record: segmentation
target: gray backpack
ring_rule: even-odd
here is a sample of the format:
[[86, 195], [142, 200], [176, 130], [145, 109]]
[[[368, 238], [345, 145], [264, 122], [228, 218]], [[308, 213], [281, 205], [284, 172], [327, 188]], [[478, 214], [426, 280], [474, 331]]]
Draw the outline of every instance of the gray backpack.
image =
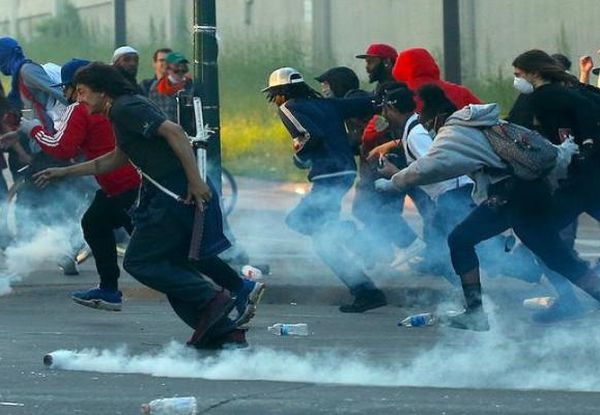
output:
[[498, 124], [491, 127], [483, 128], [482, 131], [490, 143], [493, 149], [500, 158], [509, 166], [510, 173], [521, 179], [528, 180], [534, 180], [546, 176], [556, 165], [558, 152], [557, 148], [539, 133], [516, 124], [502, 121]]

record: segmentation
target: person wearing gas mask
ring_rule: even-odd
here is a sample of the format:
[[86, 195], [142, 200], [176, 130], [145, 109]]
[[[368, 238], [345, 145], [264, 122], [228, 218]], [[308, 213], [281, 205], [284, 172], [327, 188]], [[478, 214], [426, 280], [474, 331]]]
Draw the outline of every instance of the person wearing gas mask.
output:
[[[422, 119], [423, 126], [437, 134], [427, 154], [392, 176], [391, 183], [395, 189], [402, 191], [410, 187], [430, 184], [468, 174], [475, 183], [473, 198], [478, 205], [450, 234], [448, 240], [453, 268], [460, 278], [466, 305], [465, 313], [445, 318], [445, 324], [455, 328], [481, 331], [490, 329], [487, 316], [483, 309], [479, 262], [475, 247], [481, 242], [512, 228], [525, 245], [551, 269], [568, 279], [600, 302], [600, 278], [562, 242], [552, 220], [553, 215], [551, 193], [543, 178], [526, 181], [512, 174], [509, 166], [495, 151], [481, 129], [498, 124], [500, 111], [497, 104], [470, 105], [452, 114], [437, 114], [431, 119]], [[420, 94], [425, 112], [433, 96]], [[386, 163], [384, 173], [390, 166]], [[438, 97], [443, 95], [441, 89]]]

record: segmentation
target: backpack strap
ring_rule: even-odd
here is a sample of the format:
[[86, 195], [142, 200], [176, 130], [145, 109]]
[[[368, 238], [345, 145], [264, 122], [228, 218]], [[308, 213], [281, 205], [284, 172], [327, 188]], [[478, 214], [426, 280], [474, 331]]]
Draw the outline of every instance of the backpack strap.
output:
[[408, 126], [406, 132], [406, 140], [407, 138], [406, 148], [409, 155], [413, 160], [417, 160], [417, 158], [410, 149], [410, 147], [408, 144], [408, 137], [411, 131], [420, 123], [418, 119], [414, 119]]
[[144, 172], [130, 160], [130, 162], [137, 171], [142, 176], [155, 186], [161, 191], [167, 195], [175, 199], [176, 201], [181, 202], [185, 199], [178, 195], [155, 180], [150, 176]]

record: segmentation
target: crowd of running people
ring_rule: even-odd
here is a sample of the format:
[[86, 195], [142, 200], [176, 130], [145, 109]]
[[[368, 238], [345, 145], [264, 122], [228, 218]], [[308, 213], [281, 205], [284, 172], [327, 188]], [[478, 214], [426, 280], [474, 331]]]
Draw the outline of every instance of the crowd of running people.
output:
[[[600, 205], [600, 89], [588, 84], [592, 64], [590, 56], [580, 59], [581, 81], [569, 73], [571, 63], [564, 55], [550, 55], [540, 50], [528, 50], [513, 59], [514, 86], [520, 94], [506, 121], [501, 118], [501, 110], [496, 103], [484, 103], [465, 87], [441, 80], [436, 59], [424, 48], [413, 48], [398, 52], [388, 44], [373, 44], [357, 58], [365, 60], [369, 81], [376, 85], [371, 93], [360, 89], [357, 75], [348, 67], [331, 68], [315, 79], [321, 83], [321, 94], [311, 88], [297, 69], [286, 67], [275, 70], [268, 78], [267, 99], [278, 107], [280, 118], [294, 140], [294, 164], [307, 170], [313, 188], [287, 218], [288, 227], [313, 239], [317, 253], [352, 293], [354, 302], [340, 306], [341, 312], [362, 312], [388, 304], [385, 295], [367, 275], [376, 263], [384, 262], [395, 268], [408, 261], [410, 273], [423, 272], [440, 275], [463, 290], [465, 312], [444, 318], [445, 325], [460, 329], [489, 330], [489, 320], [482, 303], [481, 268], [489, 275], [513, 277], [537, 283], [544, 274], [559, 299], [548, 309], [533, 315], [537, 321], [550, 322], [582, 314], [583, 308], [574, 286], [600, 302], [600, 281], [593, 266], [582, 260], [574, 249], [577, 219], [582, 212], [597, 218]], [[421, 239], [401, 216], [406, 195], [412, 199], [424, 224]], [[356, 191], [352, 208], [355, 221], [340, 219], [341, 199], [354, 186]]]
[[[321, 84], [321, 93], [311, 88], [298, 70], [286, 66], [273, 71], [263, 92], [275, 106], [293, 141], [293, 164], [307, 170], [312, 189], [285, 218], [290, 229], [312, 238], [317, 255], [349, 289], [354, 302], [340, 306], [340, 312], [360, 313], [388, 304], [385, 296], [368, 275], [379, 265], [441, 276], [463, 291], [465, 311], [444, 321], [450, 327], [483, 331], [490, 328], [482, 300], [481, 269], [491, 276], [501, 275], [538, 283], [543, 274], [557, 293], [558, 300], [537, 319], [550, 322], [579, 313], [582, 308], [574, 286], [600, 302], [600, 280], [593, 267], [579, 257], [574, 248], [577, 219], [582, 212], [600, 218], [600, 90], [588, 84], [593, 65], [589, 56], [580, 60], [581, 80], [570, 74], [568, 58], [533, 49], [514, 58], [514, 87], [521, 93], [505, 121], [497, 104], [483, 102], [465, 87], [441, 80], [437, 62], [426, 49], [416, 48], [400, 51], [387, 44], [372, 44], [362, 55], [373, 91], [363, 91], [356, 73], [348, 67], [333, 67], [314, 79]], [[95, 259], [100, 281], [98, 288], [72, 293], [72, 299], [82, 305], [113, 311], [122, 309], [115, 230], [122, 228], [131, 236], [122, 266], [138, 281], [166, 295], [175, 313], [195, 331], [187, 344], [201, 349], [246, 344], [244, 325], [253, 317], [265, 287], [259, 282], [245, 279], [219, 256], [232, 245], [225, 235], [219, 198], [209, 178], [201, 178], [180, 114], [179, 97], [194, 93], [186, 56], [163, 47], [153, 54], [155, 77], [138, 83], [139, 52], [126, 45], [115, 50], [110, 64], [74, 58], [57, 69], [28, 60], [16, 39], [0, 37], [0, 71], [12, 79], [10, 92], [1, 98], [2, 125], [1, 148], [6, 151], [13, 178], [26, 173], [36, 188], [26, 200], [32, 209], [57, 202], [47, 197], [59, 186], [72, 188], [78, 176], [95, 176], [99, 188], [81, 219], [83, 235]], [[415, 204], [423, 224], [420, 236], [402, 216], [407, 196]], [[341, 220], [341, 200], [354, 186], [353, 220]]]

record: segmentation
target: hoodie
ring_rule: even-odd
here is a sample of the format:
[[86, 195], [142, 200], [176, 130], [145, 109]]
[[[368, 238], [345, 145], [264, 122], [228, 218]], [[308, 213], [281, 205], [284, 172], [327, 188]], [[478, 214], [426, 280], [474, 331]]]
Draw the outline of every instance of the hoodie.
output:
[[[477, 97], [468, 89], [460, 85], [441, 80], [439, 67], [432, 55], [426, 49], [420, 48], [412, 48], [400, 52], [395, 63], [392, 73], [394, 77], [397, 81], [406, 83], [410, 89], [416, 92], [422, 86], [428, 84], [434, 84], [442, 88], [447, 96], [458, 109], [470, 104], [482, 104], [481, 100]], [[417, 113], [421, 111], [422, 103], [418, 101]]]
[[395, 188], [401, 191], [417, 186], [421, 186], [467, 175], [475, 182], [473, 197], [474, 201], [478, 204], [488, 198], [488, 186], [509, 177], [508, 167], [495, 152], [487, 139], [480, 129], [484, 127], [491, 127], [499, 122], [500, 109], [497, 104], [476, 105], [472, 104], [456, 112], [449, 117], [444, 125], [438, 132], [428, 152], [392, 177], [392, 181]]

